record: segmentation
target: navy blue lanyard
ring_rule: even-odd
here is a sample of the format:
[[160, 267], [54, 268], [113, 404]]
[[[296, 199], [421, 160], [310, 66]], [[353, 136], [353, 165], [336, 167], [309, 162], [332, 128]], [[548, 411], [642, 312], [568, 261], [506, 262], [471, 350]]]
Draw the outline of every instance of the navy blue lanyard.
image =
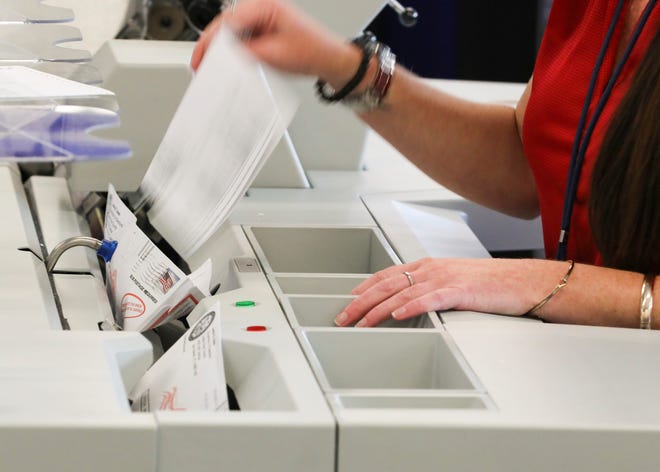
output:
[[626, 48], [620, 60], [616, 66], [591, 117], [587, 124], [587, 115], [598, 77], [601, 68], [624, 4], [626, 0], [619, 0], [611, 23], [609, 27], [592, 73], [591, 79], [579, 121], [572, 149], [563, 208], [561, 228], [559, 236], [559, 243], [556, 256], [556, 260], [566, 260], [566, 255], [571, 219], [583, 162], [589, 143], [597, 122], [605, 106], [615, 84], [655, 5], [656, 0], [650, 0], [642, 14]]

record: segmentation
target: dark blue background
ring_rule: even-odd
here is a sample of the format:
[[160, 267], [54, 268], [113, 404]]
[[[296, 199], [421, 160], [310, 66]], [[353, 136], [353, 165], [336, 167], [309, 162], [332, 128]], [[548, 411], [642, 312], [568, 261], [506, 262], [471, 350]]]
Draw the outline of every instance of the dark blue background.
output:
[[539, 17], [545, 12], [539, 2], [532, 0], [402, 0], [402, 5], [414, 7], [420, 13], [416, 27], [408, 28], [401, 26], [394, 11], [388, 7], [381, 12], [369, 27], [381, 41], [389, 45], [396, 54], [398, 62], [423, 77], [526, 82], [531, 75], [543, 22]]

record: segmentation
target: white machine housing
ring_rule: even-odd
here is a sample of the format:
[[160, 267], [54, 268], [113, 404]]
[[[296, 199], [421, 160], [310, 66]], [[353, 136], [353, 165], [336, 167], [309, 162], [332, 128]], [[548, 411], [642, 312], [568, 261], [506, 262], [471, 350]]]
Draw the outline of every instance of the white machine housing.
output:
[[[660, 355], [660, 335], [650, 331], [546, 324], [530, 319], [469, 312], [428, 313], [416, 319], [364, 330], [334, 327], [333, 318], [351, 298], [350, 289], [380, 268], [425, 257], [490, 257], [490, 252], [518, 250], [537, 251], [542, 247], [539, 221], [520, 221], [473, 205], [433, 182], [376, 135], [361, 128], [362, 142], [357, 155], [344, 150], [318, 141], [319, 132], [296, 135], [293, 124], [283, 160], [294, 161], [292, 179], [301, 185], [253, 187], [235, 208], [228, 222], [187, 262], [193, 269], [210, 257], [220, 292], [203, 303], [220, 300], [226, 380], [235, 392], [241, 410], [224, 412], [165, 411], [132, 414], [126, 395], [153, 361], [152, 343], [138, 333], [99, 331], [98, 324], [110, 310], [97, 260], [86, 248], [67, 252], [49, 276], [41, 259], [59, 240], [90, 233], [86, 222], [76, 211], [71, 194], [85, 189], [85, 164], [74, 167], [71, 177], [35, 176], [23, 183], [17, 165], [0, 164], [0, 216], [6, 224], [0, 240], [3, 267], [0, 271], [0, 315], [6, 328], [0, 335], [0, 470], [192, 471], [213, 470], [291, 472], [426, 471], [435, 469], [500, 471], [657, 470], [660, 458], [655, 446], [660, 439], [660, 381], [654, 374]], [[472, 100], [512, 103], [525, 85], [434, 81], [435, 86]], [[175, 67], [158, 66], [169, 99], [180, 93], [187, 79], [180, 72], [185, 46], [167, 45]], [[129, 172], [94, 171], [87, 190], [115, 178], [128, 189], [140, 181]], [[330, 155], [316, 160], [295, 156], [303, 148]], [[134, 118], [117, 90], [127, 124]], [[130, 53], [130, 45], [109, 46], [107, 51], [124, 49], [116, 57]], [[145, 106], [168, 113], [157, 100]], [[335, 170], [326, 161], [351, 163]], [[243, 300], [255, 301], [254, 306], [236, 306]]]

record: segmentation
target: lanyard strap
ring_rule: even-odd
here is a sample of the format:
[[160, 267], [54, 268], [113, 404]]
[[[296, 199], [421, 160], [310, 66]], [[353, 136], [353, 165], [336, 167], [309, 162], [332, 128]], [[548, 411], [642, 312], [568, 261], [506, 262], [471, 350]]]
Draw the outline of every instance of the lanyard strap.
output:
[[619, 0], [592, 73], [591, 79], [579, 121], [572, 149], [563, 207], [562, 220], [556, 259], [565, 261], [567, 249], [571, 219], [579, 181], [585, 155], [592, 135], [598, 120], [607, 102], [617, 80], [655, 5], [656, 0], [650, 0], [642, 14], [626, 48], [620, 60], [616, 66], [585, 129], [588, 112], [598, 77], [601, 68], [624, 4], [626, 0]]

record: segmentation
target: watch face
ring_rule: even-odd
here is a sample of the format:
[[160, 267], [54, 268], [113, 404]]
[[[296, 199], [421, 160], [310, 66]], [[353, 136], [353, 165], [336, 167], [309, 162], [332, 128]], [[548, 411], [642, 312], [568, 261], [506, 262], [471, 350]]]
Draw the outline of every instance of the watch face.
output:
[[204, 315], [193, 327], [189, 336], [189, 341], [193, 341], [202, 335], [208, 328], [212, 323], [215, 316], [215, 312], [211, 311]]

